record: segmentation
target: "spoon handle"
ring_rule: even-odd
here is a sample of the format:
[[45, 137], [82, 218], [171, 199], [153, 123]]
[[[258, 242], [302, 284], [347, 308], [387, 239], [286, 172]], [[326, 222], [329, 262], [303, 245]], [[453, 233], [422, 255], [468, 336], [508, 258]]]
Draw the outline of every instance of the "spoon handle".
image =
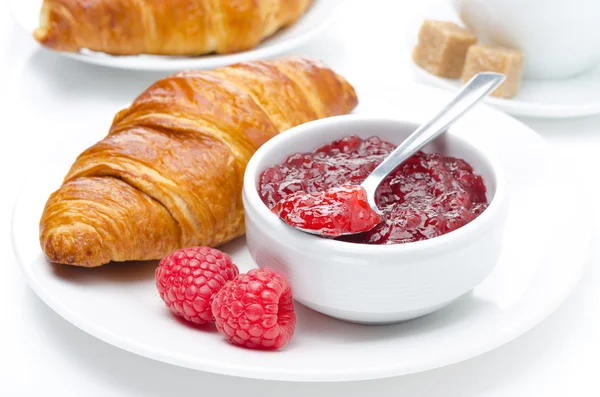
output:
[[429, 122], [421, 126], [405, 139], [364, 181], [361, 185], [367, 192], [370, 205], [375, 206], [375, 192], [383, 180], [401, 164], [446, 130], [451, 124], [462, 116], [466, 111], [499, 86], [505, 79], [504, 74], [489, 72], [478, 74], [471, 78], [456, 96]]

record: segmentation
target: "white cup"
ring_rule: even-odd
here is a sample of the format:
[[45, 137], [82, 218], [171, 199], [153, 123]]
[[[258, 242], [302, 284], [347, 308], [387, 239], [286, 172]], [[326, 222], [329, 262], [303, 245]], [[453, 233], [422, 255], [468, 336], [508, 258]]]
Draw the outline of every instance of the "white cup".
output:
[[453, 0], [456, 12], [467, 27], [477, 34], [481, 42], [500, 45], [521, 50], [525, 53], [524, 75], [529, 79], [561, 79], [571, 77], [594, 67], [600, 60], [600, 0]]

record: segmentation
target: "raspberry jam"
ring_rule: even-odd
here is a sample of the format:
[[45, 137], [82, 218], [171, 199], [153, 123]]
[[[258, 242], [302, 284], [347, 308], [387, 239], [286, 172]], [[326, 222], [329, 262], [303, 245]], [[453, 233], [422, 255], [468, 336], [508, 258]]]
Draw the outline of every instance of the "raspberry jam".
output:
[[[429, 239], [455, 230], [472, 221], [487, 208], [486, 187], [481, 177], [475, 174], [473, 168], [463, 160], [436, 154], [418, 152], [384, 181], [377, 191], [376, 201], [384, 216], [383, 221], [372, 230], [357, 235], [337, 238], [344, 241], [367, 244], [397, 244]], [[355, 136], [350, 136], [317, 149], [314, 153], [298, 153], [287, 158], [284, 163], [268, 168], [261, 173], [258, 189], [261, 199], [272, 211], [278, 202], [295, 193], [317, 193], [346, 184], [359, 185], [374, 168], [395, 149], [394, 145], [374, 136], [365, 140]]]
[[330, 188], [324, 191], [309, 193], [301, 191], [289, 195], [277, 203], [273, 210], [277, 214], [289, 225], [330, 237], [338, 237], [344, 234], [362, 233], [371, 230], [381, 222], [381, 218], [369, 205], [366, 192], [361, 186], [355, 185], [341, 185], [343, 186]]

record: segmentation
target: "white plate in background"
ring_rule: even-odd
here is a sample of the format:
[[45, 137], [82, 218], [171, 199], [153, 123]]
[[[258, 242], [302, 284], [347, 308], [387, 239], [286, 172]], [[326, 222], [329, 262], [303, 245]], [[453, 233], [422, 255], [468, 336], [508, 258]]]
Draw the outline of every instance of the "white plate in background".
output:
[[[489, 97], [485, 99], [487, 103], [513, 115], [546, 118], [562, 118], [593, 115], [600, 113], [600, 65], [594, 69], [569, 79], [559, 80], [534, 80], [524, 79], [519, 92], [517, 96], [511, 99], [505, 99]], [[440, 1], [425, 9], [423, 13], [409, 24], [406, 30], [406, 45], [407, 59], [410, 64], [418, 81], [456, 92], [462, 85], [460, 80], [443, 78], [431, 74], [418, 66], [412, 61], [411, 52], [417, 42], [419, 28], [425, 18], [451, 21], [462, 25], [452, 6], [450, 1]]]
[[[106, 134], [104, 116], [100, 114], [85, 122], [90, 126], [98, 126], [84, 134], [73, 136], [42, 161], [36, 173], [23, 180], [23, 188], [15, 204], [12, 225], [13, 245], [23, 273], [38, 296], [67, 321], [98, 338], [128, 351], [160, 361], [203, 371], [253, 378], [294, 381], [346, 381], [387, 377], [422, 371], [458, 362], [489, 351], [517, 337], [544, 319], [565, 299], [576, 284], [586, 264], [592, 232], [584, 206], [572, 204], [573, 198], [583, 194], [580, 185], [554, 166], [557, 157], [536, 133], [513, 118], [486, 106], [479, 106], [452, 127], [465, 137], [493, 149], [506, 170], [511, 202], [507, 223], [504, 249], [496, 269], [482, 284], [450, 306], [429, 316], [396, 325], [372, 326], [344, 323], [297, 305], [298, 322], [295, 338], [280, 352], [259, 352], [232, 346], [210, 327], [195, 328], [175, 319], [160, 300], [154, 282], [155, 263], [120, 263], [93, 269], [76, 268], [48, 263], [39, 248], [38, 223], [47, 196], [58, 187], [76, 155]], [[426, 87], [375, 87], [358, 92], [362, 102], [360, 112], [400, 117], [404, 114], [424, 120], [449, 100], [449, 93]], [[255, 265], [241, 239], [225, 247], [243, 272]], [[63, 126], [48, 124], [47, 134]], [[562, 180], [559, 189], [555, 179]]]
[[[229, 64], [257, 59], [271, 58], [290, 50], [305, 43], [317, 35], [330, 24], [348, 0], [314, 0], [310, 9], [292, 25], [283, 29], [265, 40], [253, 49], [237, 53], [220, 55], [212, 54], [190, 57], [150, 55], [120, 56], [114, 56], [98, 52], [84, 51], [76, 53], [53, 51], [57, 54], [84, 62], [115, 68], [154, 71], [177, 71], [187, 69], [207, 69], [225, 66]], [[11, 0], [12, 14], [20, 25], [30, 34], [37, 28], [42, 0]]]

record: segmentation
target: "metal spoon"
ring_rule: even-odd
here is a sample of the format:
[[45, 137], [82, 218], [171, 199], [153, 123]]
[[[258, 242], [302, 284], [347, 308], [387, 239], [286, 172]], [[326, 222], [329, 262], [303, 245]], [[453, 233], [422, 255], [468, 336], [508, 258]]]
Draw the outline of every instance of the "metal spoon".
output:
[[[368, 176], [360, 186], [365, 189], [370, 207], [377, 213], [381, 214], [375, 200], [376, 191], [385, 178], [399, 166], [440, 135], [454, 122], [464, 114], [474, 105], [497, 88], [506, 79], [503, 74], [491, 72], [484, 72], [476, 75], [468, 81], [460, 91], [435, 117], [412, 133], [376, 168]], [[319, 231], [304, 229], [291, 225], [304, 232], [316, 235], [323, 236]], [[353, 233], [341, 234], [348, 235]]]

